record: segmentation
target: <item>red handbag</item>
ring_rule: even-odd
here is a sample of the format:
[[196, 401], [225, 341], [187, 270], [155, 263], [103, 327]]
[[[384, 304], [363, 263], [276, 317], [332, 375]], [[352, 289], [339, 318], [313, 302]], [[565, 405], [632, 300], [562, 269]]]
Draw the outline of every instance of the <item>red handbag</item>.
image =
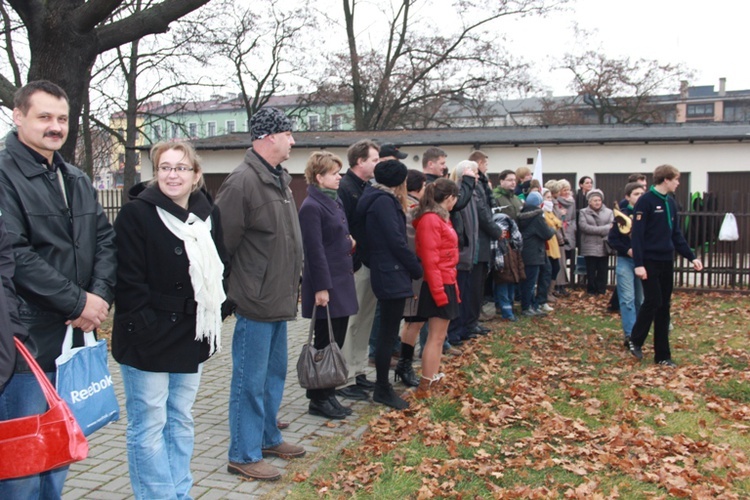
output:
[[15, 338], [16, 349], [25, 359], [40, 384], [49, 407], [48, 411], [40, 415], [34, 415], [0, 422], [0, 462], [0, 480], [17, 478], [47, 471], [87, 458], [89, 448], [87, 440], [66, 403], [60, 397], [37, 363], [19, 339]]

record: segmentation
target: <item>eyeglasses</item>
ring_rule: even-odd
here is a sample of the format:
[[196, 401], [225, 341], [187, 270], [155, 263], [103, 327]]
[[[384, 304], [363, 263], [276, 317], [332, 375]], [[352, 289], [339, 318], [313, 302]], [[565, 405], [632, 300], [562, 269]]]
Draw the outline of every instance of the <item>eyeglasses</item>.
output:
[[195, 170], [191, 167], [183, 165], [179, 165], [174, 167], [165, 165], [158, 166], [158, 171], [164, 174], [168, 174], [175, 171], [179, 174], [185, 173]]

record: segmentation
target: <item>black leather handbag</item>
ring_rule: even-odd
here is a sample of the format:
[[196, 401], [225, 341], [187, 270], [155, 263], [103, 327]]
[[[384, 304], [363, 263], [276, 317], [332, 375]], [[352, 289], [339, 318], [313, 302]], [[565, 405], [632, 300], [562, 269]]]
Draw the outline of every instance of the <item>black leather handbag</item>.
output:
[[329, 345], [319, 350], [313, 346], [313, 337], [317, 306], [314, 305], [310, 325], [308, 341], [303, 347], [297, 363], [297, 373], [300, 386], [306, 389], [326, 389], [345, 384], [348, 379], [348, 368], [344, 357], [334, 338], [329, 308], [326, 306], [329, 336]]

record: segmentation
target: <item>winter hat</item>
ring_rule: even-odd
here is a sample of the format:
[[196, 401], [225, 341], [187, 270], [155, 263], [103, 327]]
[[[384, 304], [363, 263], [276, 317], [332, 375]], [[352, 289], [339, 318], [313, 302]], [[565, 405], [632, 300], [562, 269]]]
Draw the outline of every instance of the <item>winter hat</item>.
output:
[[255, 141], [271, 135], [292, 130], [292, 122], [281, 110], [271, 107], [263, 107], [252, 116], [250, 122], [251, 140]]
[[389, 187], [395, 187], [401, 185], [406, 180], [408, 169], [403, 163], [397, 160], [387, 160], [376, 165], [374, 171], [375, 180], [380, 184]]
[[586, 194], [586, 198], [588, 202], [592, 197], [597, 196], [603, 201], [604, 199], [604, 195], [602, 191], [598, 189], [592, 189]]
[[543, 200], [542, 195], [535, 191], [533, 191], [526, 195], [526, 199], [525, 203], [529, 205], [534, 207], [538, 207], [542, 204]]

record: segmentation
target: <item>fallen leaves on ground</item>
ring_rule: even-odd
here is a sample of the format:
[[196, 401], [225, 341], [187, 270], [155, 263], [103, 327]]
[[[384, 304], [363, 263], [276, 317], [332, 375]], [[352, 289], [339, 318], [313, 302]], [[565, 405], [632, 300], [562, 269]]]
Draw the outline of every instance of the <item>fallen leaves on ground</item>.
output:
[[[722, 384], [732, 380], [750, 382], [748, 351], [738, 348], [732, 339], [742, 335], [747, 346], [749, 309], [743, 306], [723, 311], [711, 311], [711, 296], [680, 295], [673, 317], [681, 332], [672, 337], [673, 350], [679, 351], [680, 335], [690, 335], [690, 328], [700, 322], [717, 328], [712, 348], [695, 363], [686, 363], [674, 369], [636, 364], [620, 346], [620, 332], [604, 325], [583, 331], [563, 324], [552, 315], [542, 322], [494, 323], [494, 333], [512, 341], [504, 356], [493, 356], [490, 339], [471, 343], [462, 356], [444, 359], [445, 378], [432, 400], [413, 402], [406, 412], [386, 411], [374, 419], [358, 444], [342, 451], [341, 471], [312, 480], [319, 495], [343, 498], [355, 492], [372, 492], [374, 484], [386, 470], [386, 462], [392, 462], [392, 474], [417, 474], [422, 481], [412, 494], [418, 499], [464, 498], [462, 481], [482, 481], [484, 491], [497, 498], [620, 498], [620, 488], [610, 483], [604, 494], [600, 483], [609, 476], [653, 486], [656, 495], [689, 498], [741, 498], [732, 486], [750, 478], [748, 451], [714, 438], [726, 431], [746, 435], [750, 426], [750, 404], [715, 395], [706, 389], [708, 383]], [[696, 420], [697, 436], [671, 432], [670, 417], [695, 413], [700, 403], [710, 416]], [[576, 307], [581, 314], [605, 317], [602, 302], [577, 294], [555, 307]], [[543, 486], [524, 484], [524, 476], [554, 469], [559, 473], [547, 476]], [[433, 411], [436, 405], [455, 405], [453, 418], [437, 419]], [[414, 458], [408, 448], [416, 442], [427, 449], [438, 449], [442, 452]], [[616, 401], [596, 395], [602, 384], [616, 385]], [[561, 469], [580, 479], [557, 481]], [[529, 361], [513, 365], [514, 359], [525, 358]]]

